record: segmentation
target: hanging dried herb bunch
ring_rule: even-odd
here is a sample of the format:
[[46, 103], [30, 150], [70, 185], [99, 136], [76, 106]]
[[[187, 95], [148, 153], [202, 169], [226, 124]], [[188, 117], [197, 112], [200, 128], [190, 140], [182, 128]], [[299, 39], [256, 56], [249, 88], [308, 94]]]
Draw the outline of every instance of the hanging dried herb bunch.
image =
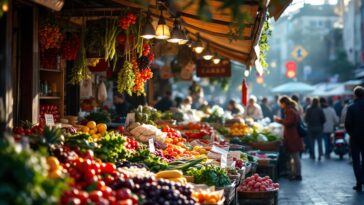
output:
[[82, 81], [82, 80], [86, 80], [91, 78], [90, 72], [87, 65], [86, 53], [85, 44], [85, 37], [86, 25], [84, 20], [81, 32], [80, 43], [80, 48], [78, 51], [76, 59], [74, 63], [74, 66], [72, 76], [70, 82], [72, 84], [76, 84]]

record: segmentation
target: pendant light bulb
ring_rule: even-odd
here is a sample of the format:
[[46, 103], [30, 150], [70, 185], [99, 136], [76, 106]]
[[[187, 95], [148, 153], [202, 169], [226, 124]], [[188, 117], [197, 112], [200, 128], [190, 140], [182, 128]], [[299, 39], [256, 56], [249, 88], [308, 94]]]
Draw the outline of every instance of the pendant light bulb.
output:
[[202, 54], [203, 58], [203, 59], [207, 60], [211, 60], [214, 56], [209, 47], [209, 45], [207, 45], [207, 47], [203, 52]]
[[179, 24], [176, 18], [174, 21], [174, 25], [173, 30], [172, 30], [170, 39], [167, 40], [168, 42], [173, 43], [180, 43], [183, 39], [184, 37], [179, 27]]
[[155, 31], [156, 37], [154, 38], [161, 39], [168, 39], [170, 37], [170, 33], [169, 28], [167, 25], [163, 15], [163, 11], [161, 8], [161, 13], [159, 18], [158, 25], [156, 29], [156, 33]]
[[198, 32], [197, 35], [197, 40], [194, 44], [193, 46], [193, 50], [198, 54], [201, 54], [203, 52], [204, 48], [204, 46], [200, 38], [200, 36]]
[[220, 57], [216, 52], [214, 56], [213, 58], [214, 59], [212, 59], [214, 64], [218, 64], [221, 62], [221, 58]]
[[244, 76], [247, 77], [250, 75], [250, 70], [248, 69], [247, 68], [244, 72]]
[[149, 10], [148, 12], [145, 23], [142, 29], [141, 37], [147, 39], [151, 39], [155, 37], [155, 32], [156, 34], [154, 27], [152, 23], [152, 19], [150, 15], [150, 14]]

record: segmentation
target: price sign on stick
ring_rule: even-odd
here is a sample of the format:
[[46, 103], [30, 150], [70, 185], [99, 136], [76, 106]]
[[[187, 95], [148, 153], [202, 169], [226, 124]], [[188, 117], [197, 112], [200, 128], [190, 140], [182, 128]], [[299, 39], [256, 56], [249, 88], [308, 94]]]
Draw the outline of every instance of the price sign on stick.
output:
[[226, 168], [227, 167], [227, 163], [228, 159], [227, 160], [228, 156], [227, 153], [223, 153], [225, 154], [221, 154], [221, 168]]
[[54, 118], [52, 114], [46, 114], [44, 115], [45, 117], [45, 124], [48, 126], [54, 126], [55, 122], [54, 124]]
[[149, 141], [149, 151], [152, 153], [156, 152], [155, 151], [154, 140], [155, 139], [151, 138], [147, 141]]

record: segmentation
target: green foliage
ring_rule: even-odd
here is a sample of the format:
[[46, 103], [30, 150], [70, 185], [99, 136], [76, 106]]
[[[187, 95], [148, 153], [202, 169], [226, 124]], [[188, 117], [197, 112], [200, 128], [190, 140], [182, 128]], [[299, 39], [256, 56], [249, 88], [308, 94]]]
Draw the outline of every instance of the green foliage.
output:
[[101, 110], [99, 111], [92, 112], [85, 118], [89, 121], [95, 121], [97, 123], [109, 123], [111, 121], [111, 117], [109, 113], [107, 111]]
[[131, 162], [142, 163], [146, 165], [149, 169], [150, 171], [155, 172], [161, 171], [166, 169], [168, 164], [162, 160], [161, 159], [161, 158], [150, 153], [151, 152], [147, 149], [138, 149], [137, 152], [131, 154], [130, 157], [126, 158]]
[[113, 132], [109, 132], [104, 136], [97, 142], [99, 146], [97, 146], [94, 150], [95, 156], [105, 162], [110, 162], [115, 163], [118, 159], [122, 159], [126, 157], [128, 153], [124, 145], [125, 144], [125, 140], [120, 134]]
[[2, 165], [0, 168], [0, 204], [29, 205], [50, 205], [59, 203], [59, 199], [63, 191], [67, 188], [66, 184], [67, 180], [63, 179], [51, 179], [47, 177], [48, 167], [46, 163], [45, 157], [40, 155], [40, 154], [29, 149], [19, 150], [14, 143], [6, 140], [0, 140], [0, 158]]
[[334, 75], [339, 75], [339, 79], [340, 81], [344, 81], [352, 79], [353, 74], [355, 67], [355, 66], [351, 64], [348, 60], [346, 52], [344, 49], [341, 49], [337, 51], [337, 52], [335, 60], [330, 61], [329, 66], [330, 64], [331, 72]]
[[197, 184], [206, 184], [209, 186], [223, 187], [231, 184], [231, 182], [227, 174], [226, 170], [225, 170], [218, 166], [210, 165], [205, 165], [200, 168], [192, 168], [187, 171], [187, 175], [192, 176], [194, 176], [195, 182]]
[[272, 31], [270, 27], [270, 25], [268, 19], [266, 19], [263, 25], [262, 32], [259, 43], [260, 51], [259, 56], [259, 60], [261, 65], [264, 69], [268, 68], [268, 63], [266, 62], [267, 54], [268, 50], [269, 52], [269, 44], [268, 46], [270, 36], [271, 36]]
[[148, 124], [155, 125], [155, 123], [156, 121], [161, 119], [162, 115], [162, 113], [158, 111], [154, 108], [147, 106], [139, 106], [138, 108], [134, 110], [135, 114], [135, 121], [144, 124]]

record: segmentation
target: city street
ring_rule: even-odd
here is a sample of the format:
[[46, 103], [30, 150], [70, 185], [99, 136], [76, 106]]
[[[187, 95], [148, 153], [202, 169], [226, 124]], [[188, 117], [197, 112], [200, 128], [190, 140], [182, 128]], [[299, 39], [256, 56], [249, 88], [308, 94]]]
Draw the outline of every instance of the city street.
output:
[[279, 180], [281, 187], [279, 194], [279, 205], [340, 205], [364, 205], [364, 192], [360, 193], [356, 193], [352, 188], [355, 182], [352, 168], [347, 155], [344, 160], [339, 160], [337, 156], [332, 155], [332, 159], [326, 161], [325, 159], [320, 162], [309, 159], [308, 156], [304, 156], [302, 160], [302, 165], [303, 181], [299, 182], [290, 182], [289, 180], [282, 178]]

